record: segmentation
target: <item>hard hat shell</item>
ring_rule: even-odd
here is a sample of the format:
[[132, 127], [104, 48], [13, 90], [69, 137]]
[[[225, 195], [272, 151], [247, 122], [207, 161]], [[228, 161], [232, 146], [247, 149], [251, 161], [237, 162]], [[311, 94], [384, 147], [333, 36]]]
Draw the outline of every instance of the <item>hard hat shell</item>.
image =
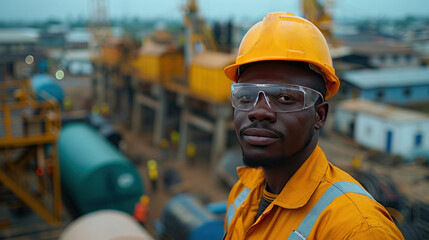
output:
[[225, 75], [237, 83], [239, 66], [253, 62], [278, 60], [281, 61], [291, 61], [308, 62], [311, 68], [317, 72], [321, 72], [325, 80], [326, 88], [326, 99], [332, 97], [338, 90], [340, 83], [338, 78], [335, 74], [329, 48], [325, 38], [318, 28], [309, 21], [290, 13], [282, 12], [269, 13], [262, 21], [255, 24], [246, 34], [243, 38], [239, 47], [236, 63], [226, 67], [224, 70]]
[[153, 169], [157, 167], [157, 162], [155, 160], [151, 159], [147, 162], [147, 165], [149, 169]]
[[145, 205], [149, 204], [150, 200], [150, 198], [146, 195], [142, 195], [144, 196], [140, 197], [140, 202]]

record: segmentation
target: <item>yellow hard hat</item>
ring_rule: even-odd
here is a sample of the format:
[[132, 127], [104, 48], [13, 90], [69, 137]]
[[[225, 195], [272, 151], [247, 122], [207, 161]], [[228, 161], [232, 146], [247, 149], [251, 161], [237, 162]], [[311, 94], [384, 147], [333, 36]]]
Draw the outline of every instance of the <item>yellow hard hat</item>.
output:
[[157, 162], [155, 160], [151, 159], [147, 162], [147, 165], [150, 170], [151, 169], [157, 168]]
[[195, 157], [196, 153], [196, 147], [195, 143], [189, 143], [188, 145], [187, 143], [186, 152], [187, 156], [190, 157]]
[[239, 66], [253, 62], [279, 60], [280, 61], [293, 61], [306, 62], [310, 63], [310, 68], [321, 74], [324, 77], [326, 86], [326, 99], [332, 97], [338, 90], [340, 83], [338, 78], [335, 73], [328, 45], [323, 35], [317, 27], [307, 20], [290, 13], [282, 12], [269, 13], [262, 21], [255, 24], [246, 34], [243, 38], [239, 47], [236, 63], [225, 68], [224, 72], [227, 77], [236, 82], [238, 79], [238, 74]]
[[148, 196], [146, 195], [144, 195], [140, 198], [140, 202], [145, 205], [149, 204], [150, 200]]
[[169, 143], [167, 139], [163, 138], [160, 143], [161, 148], [167, 148], [169, 145]]
[[180, 139], [180, 136], [178, 131], [172, 131], [170, 134], [170, 138], [172, 143], [178, 143]]
[[109, 114], [109, 105], [107, 103], [103, 103], [101, 106], [100, 111], [102, 115], [106, 115]]

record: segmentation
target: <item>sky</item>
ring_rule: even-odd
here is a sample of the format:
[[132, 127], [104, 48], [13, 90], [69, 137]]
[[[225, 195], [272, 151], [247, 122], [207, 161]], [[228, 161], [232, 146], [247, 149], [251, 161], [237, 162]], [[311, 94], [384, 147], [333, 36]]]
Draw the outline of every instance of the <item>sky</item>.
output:
[[[48, 19], [73, 20], [80, 18], [88, 19], [90, 2], [94, 2], [97, 0], [0, 0], [0, 21], [42, 21]], [[287, 11], [302, 16], [300, 9], [300, 0], [199, 0], [200, 15], [207, 19], [216, 20], [225, 20], [230, 19], [238, 21], [245, 20], [259, 20], [269, 12], [274, 11]], [[332, 9], [334, 18], [349, 19], [382, 18], [400, 18], [411, 15], [424, 16], [429, 16], [429, 0], [330, 0], [334, 2]], [[172, 19], [182, 19], [182, 14], [181, 8], [186, 2], [186, 0], [104, 0], [107, 4], [109, 17], [117, 19], [126, 18], [132, 19], [133, 18], [151, 19], [155, 18]]]

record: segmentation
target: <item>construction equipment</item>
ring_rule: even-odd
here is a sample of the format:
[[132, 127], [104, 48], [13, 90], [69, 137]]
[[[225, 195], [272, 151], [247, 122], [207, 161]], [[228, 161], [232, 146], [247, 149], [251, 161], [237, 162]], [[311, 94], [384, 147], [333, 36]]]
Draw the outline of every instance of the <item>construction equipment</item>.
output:
[[[224, 216], [218, 216], [205, 207], [201, 201], [194, 196], [189, 194], [179, 194], [172, 198], [165, 207], [162, 214], [161, 221], [157, 222], [158, 232], [162, 239], [173, 239], [202, 240], [221, 239], [223, 234]], [[226, 207], [224, 207], [224, 214]]]
[[57, 155], [56, 141], [61, 127], [60, 107], [55, 100], [37, 101], [31, 89], [29, 81], [19, 81], [15, 80], [0, 82], [0, 183], [38, 214], [46, 221], [52, 224], [58, 224], [61, 219], [61, 192], [59, 170]]
[[110, 36], [110, 25], [108, 20], [107, 1], [105, 0], [89, 0], [90, 17], [89, 22], [89, 27], [92, 37], [90, 44], [90, 57], [93, 62], [99, 61], [101, 57], [101, 47], [104, 43], [106, 39]]
[[[183, 53], [180, 52], [171, 39], [171, 36], [166, 30], [156, 32], [143, 43], [138, 53], [138, 55], [132, 63], [136, 77], [141, 80], [162, 83], [168, 82], [178, 78], [184, 78], [184, 60]], [[160, 37], [161, 34], [164, 37]]]
[[333, 0], [327, 0], [323, 2], [316, 0], [301, 0], [301, 8], [303, 12], [305, 18], [313, 23], [316, 27], [320, 29], [323, 34], [327, 39], [328, 43], [334, 40], [332, 33], [332, 18], [331, 14], [329, 10], [333, 4]]
[[218, 47], [216, 42], [210, 29], [206, 25], [203, 19], [198, 16], [198, 6], [196, 0], [189, 0], [184, 8], [185, 15], [184, 19], [186, 44], [185, 47], [185, 59], [188, 66], [191, 62], [194, 55], [201, 52], [205, 50], [214, 51], [218, 51]]
[[212, 52], [207, 51], [202, 53], [195, 55], [193, 59], [190, 67], [189, 84], [190, 89], [196, 93], [208, 96], [220, 102], [229, 102], [230, 94], [231, 81], [227, 78], [223, 72], [223, 68], [229, 64], [234, 62], [235, 55], [218, 52]]
[[340, 40], [334, 36], [333, 31], [333, 19], [332, 15], [331, 10], [334, 4], [334, 0], [301, 0], [301, 7], [304, 17], [313, 23], [322, 33], [326, 39], [330, 49], [331, 55], [333, 59], [342, 57], [351, 54], [351, 48], [341, 44]]
[[136, 169], [129, 160], [102, 136], [89, 126], [82, 123], [74, 123], [64, 126], [58, 139], [58, 152], [60, 163], [61, 178], [64, 186], [64, 192], [69, 195], [70, 201], [70, 206], [75, 207], [75, 214], [79, 215], [102, 209], [115, 209], [130, 213], [133, 213], [134, 204], [139, 201], [140, 196], [144, 194], [144, 186], [139, 174]]

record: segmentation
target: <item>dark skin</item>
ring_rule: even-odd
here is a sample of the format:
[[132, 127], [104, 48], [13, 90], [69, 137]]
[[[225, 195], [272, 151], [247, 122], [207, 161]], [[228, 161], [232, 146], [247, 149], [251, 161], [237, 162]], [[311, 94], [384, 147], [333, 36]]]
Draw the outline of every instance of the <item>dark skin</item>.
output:
[[[328, 103], [319, 101], [313, 106], [307, 109], [295, 112], [281, 113], [274, 112], [267, 104], [261, 95], [256, 106], [250, 111], [244, 111], [234, 110], [234, 119], [237, 136], [241, 145], [245, 164], [251, 167], [262, 167], [265, 174], [268, 191], [276, 194], [280, 193], [288, 181], [311, 154], [317, 145], [319, 132], [325, 123], [328, 111]], [[241, 72], [238, 81], [240, 83], [294, 84], [308, 87], [325, 94], [325, 86], [322, 77], [308, 68], [306, 64], [282, 61], [266, 61], [246, 65], [245, 70]]]

